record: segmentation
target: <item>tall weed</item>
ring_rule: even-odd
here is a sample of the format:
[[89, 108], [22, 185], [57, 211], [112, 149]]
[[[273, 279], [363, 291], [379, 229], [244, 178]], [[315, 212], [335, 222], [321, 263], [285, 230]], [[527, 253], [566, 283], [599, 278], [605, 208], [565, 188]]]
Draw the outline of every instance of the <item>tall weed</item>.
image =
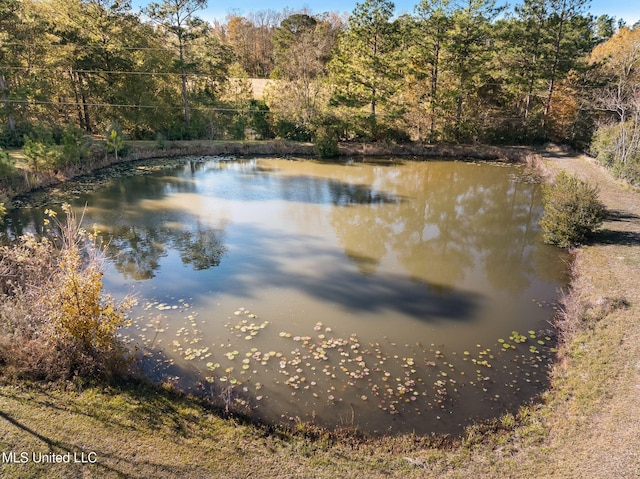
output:
[[0, 247], [0, 364], [5, 366], [5, 374], [34, 379], [70, 379], [76, 377], [92, 380], [111, 380], [127, 374], [130, 363], [129, 354], [117, 335], [117, 330], [124, 325], [129, 302], [116, 303], [112, 298], [103, 294], [101, 253], [96, 244], [96, 237], [80, 227], [73, 212], [65, 205], [66, 220], [61, 223], [54, 212], [48, 210], [51, 236], [39, 239], [32, 235], [23, 236], [18, 243]]

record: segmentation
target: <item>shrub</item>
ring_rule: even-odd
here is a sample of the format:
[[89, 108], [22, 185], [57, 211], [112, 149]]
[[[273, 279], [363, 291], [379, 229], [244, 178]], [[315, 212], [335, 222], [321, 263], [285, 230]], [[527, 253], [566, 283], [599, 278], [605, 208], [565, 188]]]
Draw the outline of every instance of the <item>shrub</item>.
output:
[[232, 119], [230, 123], [227, 128], [227, 132], [232, 140], [245, 140], [246, 136], [246, 130], [248, 123], [248, 118], [244, 112], [237, 112]]
[[51, 237], [38, 240], [32, 235], [22, 237], [17, 244], [2, 247], [0, 253], [0, 364], [4, 365], [5, 373], [35, 379], [69, 379], [75, 377], [104, 380], [125, 375], [129, 365], [125, 348], [115, 333], [124, 324], [127, 302], [118, 304], [102, 293], [102, 276], [100, 256], [94, 237], [79, 227], [71, 210], [66, 207], [67, 218], [64, 224], [58, 221], [53, 212], [48, 212], [54, 226]]
[[15, 160], [4, 150], [0, 147], [0, 180], [9, 178], [13, 175], [15, 168]]
[[337, 139], [335, 133], [329, 128], [321, 128], [317, 128], [314, 149], [317, 155], [321, 158], [332, 158], [337, 157], [339, 152]]
[[411, 139], [408, 133], [404, 129], [383, 125], [378, 125], [375, 141], [384, 141], [388, 143], [403, 144], [410, 143]]
[[544, 195], [544, 213], [540, 222], [543, 232], [543, 238], [545, 242], [565, 248], [580, 244], [586, 236], [600, 226], [605, 217], [605, 206], [598, 198], [598, 189], [574, 176], [569, 175], [563, 171], [558, 176], [554, 185], [545, 186]]
[[129, 151], [129, 148], [125, 141], [125, 138], [118, 123], [114, 122], [108, 129], [105, 136], [106, 151], [109, 153], [114, 153], [116, 163], [119, 157], [126, 157]]
[[0, 125], [0, 147], [5, 148], [19, 148], [23, 146], [24, 142], [24, 136], [33, 128], [29, 123], [17, 122], [14, 129], [10, 129]]
[[78, 165], [80, 162], [88, 156], [91, 146], [91, 139], [85, 135], [82, 129], [72, 124], [69, 124], [64, 128], [61, 139], [63, 157], [62, 160], [65, 165], [70, 164]]
[[53, 169], [60, 165], [62, 158], [62, 153], [59, 147], [53, 143], [53, 140], [41, 139], [30, 136], [25, 138], [23, 150], [24, 154], [27, 158], [32, 169], [35, 173], [45, 170]]
[[256, 100], [250, 100], [249, 105], [249, 123], [248, 125], [254, 132], [256, 139], [265, 139], [273, 137], [270, 123], [268, 117], [268, 107], [264, 101]]
[[311, 138], [311, 134], [305, 126], [297, 124], [296, 122], [284, 119], [276, 119], [274, 126], [274, 130], [276, 137], [295, 141], [309, 141]]
[[164, 150], [170, 148], [171, 146], [170, 142], [167, 139], [165, 135], [161, 132], [157, 132], [155, 136], [156, 146], [157, 149]]

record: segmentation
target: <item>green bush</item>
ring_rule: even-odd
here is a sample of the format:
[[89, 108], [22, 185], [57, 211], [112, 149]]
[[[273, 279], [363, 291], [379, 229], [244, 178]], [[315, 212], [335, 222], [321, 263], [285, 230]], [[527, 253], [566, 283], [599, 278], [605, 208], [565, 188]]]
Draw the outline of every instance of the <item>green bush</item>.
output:
[[270, 123], [268, 118], [269, 108], [263, 101], [255, 100], [251, 100], [249, 103], [249, 122], [248, 126], [252, 129], [257, 139], [265, 139], [273, 137]]
[[0, 180], [6, 179], [10, 178], [13, 174], [15, 169], [15, 160], [4, 150], [0, 147]]
[[244, 112], [238, 112], [234, 116], [227, 128], [227, 133], [232, 140], [245, 140], [246, 136], [246, 130], [248, 123], [248, 118]]
[[18, 122], [13, 129], [9, 129], [3, 126], [0, 126], [0, 147], [5, 148], [19, 148], [23, 146], [24, 142], [24, 136], [33, 128], [29, 123]]
[[544, 191], [544, 213], [540, 222], [543, 232], [544, 242], [564, 248], [574, 246], [583, 242], [587, 235], [599, 227], [604, 219], [606, 213], [604, 204], [599, 200], [597, 188], [592, 186], [588, 183], [566, 173], [562, 172], [558, 176], [554, 185], [546, 185]]
[[164, 150], [170, 148], [170, 144], [167, 139], [165, 135], [161, 132], [157, 132], [155, 136], [156, 146], [157, 149]]
[[62, 162], [62, 151], [57, 145], [47, 143], [43, 141], [26, 137], [23, 149], [24, 154], [29, 161], [28, 162], [34, 172], [39, 172], [45, 170], [52, 170], [59, 166]]
[[335, 133], [328, 128], [320, 128], [316, 131], [316, 135], [314, 149], [317, 155], [321, 158], [332, 158], [337, 157], [339, 152], [337, 139]]
[[53, 131], [41, 125], [36, 125], [24, 138], [24, 142], [23, 151], [28, 160], [30, 166], [34, 172], [47, 171], [56, 169], [64, 164], [62, 148], [57, 145], [55, 141]]
[[124, 134], [122, 132], [118, 123], [114, 122], [108, 129], [105, 135], [105, 142], [107, 153], [113, 153], [117, 162], [119, 157], [126, 157], [129, 151], [129, 147], [126, 143]]
[[91, 139], [85, 135], [82, 129], [72, 124], [69, 124], [64, 128], [61, 139], [63, 157], [62, 160], [65, 165], [72, 164], [77, 165], [88, 156], [91, 146]]
[[311, 139], [311, 135], [307, 128], [303, 125], [300, 125], [292, 121], [284, 119], [276, 119], [274, 126], [274, 130], [276, 137], [295, 141], [308, 141]]

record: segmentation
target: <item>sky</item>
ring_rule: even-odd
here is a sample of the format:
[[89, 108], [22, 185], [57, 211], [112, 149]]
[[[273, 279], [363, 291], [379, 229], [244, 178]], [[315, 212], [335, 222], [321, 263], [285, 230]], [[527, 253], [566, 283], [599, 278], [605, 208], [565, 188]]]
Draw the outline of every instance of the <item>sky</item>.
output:
[[[270, 9], [280, 11], [286, 8], [297, 10], [305, 8], [314, 13], [321, 13], [327, 11], [333, 11], [351, 13], [356, 4], [357, 0], [221, 0], [208, 0], [208, 7], [197, 16], [209, 21], [217, 20], [223, 21], [228, 14], [233, 13], [243, 15], [253, 12]], [[618, 19], [623, 18], [629, 27], [640, 20], [640, 0], [591, 0], [590, 13], [595, 16], [606, 14]], [[397, 14], [404, 13], [412, 13], [415, 6], [420, 0], [394, 0]], [[147, 0], [134, 0], [133, 4], [136, 9], [149, 3]], [[511, 5], [520, 3], [516, 0], [510, 0]], [[499, 5], [505, 3], [499, 0], [495, 3]], [[154, 0], [160, 4], [162, 0]], [[361, 4], [365, 0], [360, 0]]]

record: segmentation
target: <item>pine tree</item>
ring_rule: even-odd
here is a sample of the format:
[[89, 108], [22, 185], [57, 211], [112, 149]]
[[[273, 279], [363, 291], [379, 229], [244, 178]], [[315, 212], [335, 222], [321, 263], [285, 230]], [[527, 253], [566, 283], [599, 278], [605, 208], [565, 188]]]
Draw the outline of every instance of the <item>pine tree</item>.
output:
[[400, 33], [398, 22], [392, 22], [394, 4], [388, 0], [366, 0], [363, 4], [358, 3], [349, 19], [349, 26], [339, 39], [336, 53], [331, 63], [332, 77], [337, 89], [334, 99], [337, 104], [344, 105], [358, 112], [362, 112], [363, 106], [368, 108], [368, 133], [373, 138], [377, 138], [378, 128], [378, 114], [382, 113], [389, 114], [393, 112], [393, 97], [397, 91], [401, 74], [401, 58], [399, 45]]
[[202, 26], [202, 20], [193, 15], [197, 12], [207, 7], [207, 0], [164, 0], [159, 4], [154, 2], [149, 5], [145, 11], [147, 15], [173, 35], [177, 40], [179, 60], [179, 64], [182, 86], [182, 93], [184, 109], [185, 123], [188, 130], [190, 124], [190, 115], [187, 86], [187, 60], [185, 56], [187, 46], [197, 35], [198, 27]]

